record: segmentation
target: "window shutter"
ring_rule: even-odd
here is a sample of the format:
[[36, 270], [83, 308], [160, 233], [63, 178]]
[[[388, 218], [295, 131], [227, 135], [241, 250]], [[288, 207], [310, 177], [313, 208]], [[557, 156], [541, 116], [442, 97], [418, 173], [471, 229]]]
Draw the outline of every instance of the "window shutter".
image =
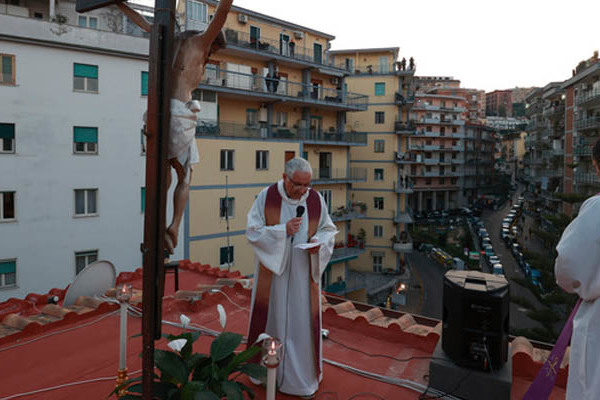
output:
[[15, 125], [13, 124], [0, 124], [0, 138], [3, 139], [14, 139], [15, 135]]
[[148, 72], [142, 71], [141, 76], [141, 94], [145, 96], [149, 95], [148, 94]]
[[224, 264], [227, 263], [227, 258], [228, 248], [226, 247], [221, 247], [220, 250], [220, 264]]
[[87, 127], [74, 127], [74, 143], [97, 143], [98, 139], [98, 132], [97, 128]]
[[1, 57], [2, 61], [2, 74], [4, 78], [4, 82], [11, 82], [12, 80], [13, 64], [12, 66], [13, 60], [11, 56], [3, 56]]
[[77, 64], [74, 64], [74, 76], [79, 77], [96, 78], [97, 80], [98, 76], [98, 66], [91, 65], [79, 64], [75, 63]]
[[375, 95], [378, 96], [384, 96], [385, 94], [385, 83], [375, 83]]
[[16, 262], [14, 261], [7, 261], [9, 262], [4, 262], [0, 263], [0, 274], [16, 273]]

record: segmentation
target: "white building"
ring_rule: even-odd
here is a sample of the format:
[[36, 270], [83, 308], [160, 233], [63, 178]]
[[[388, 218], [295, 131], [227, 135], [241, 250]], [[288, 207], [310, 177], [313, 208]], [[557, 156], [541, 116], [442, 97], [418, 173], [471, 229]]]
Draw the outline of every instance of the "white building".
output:
[[[30, 0], [22, 7], [23, 0], [13, 0], [0, 6], [0, 245], [0, 302], [12, 297], [22, 297], [31, 292], [45, 293], [51, 287], [64, 288], [86, 264], [97, 258], [111, 261], [119, 271], [141, 267], [140, 243], [143, 239], [143, 199], [145, 175], [141, 135], [142, 119], [147, 103], [148, 40], [115, 9], [100, 9], [84, 15], [76, 14], [74, 1], [50, 2]], [[174, 258], [183, 258], [182, 244]]]

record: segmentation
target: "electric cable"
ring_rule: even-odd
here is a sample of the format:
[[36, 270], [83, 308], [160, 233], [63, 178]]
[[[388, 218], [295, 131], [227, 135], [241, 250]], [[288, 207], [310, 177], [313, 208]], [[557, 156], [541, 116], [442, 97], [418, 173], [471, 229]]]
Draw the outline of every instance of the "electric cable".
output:
[[374, 354], [368, 353], [364, 351], [344, 344], [331, 338], [331, 335], [327, 339], [347, 349], [358, 352], [369, 357], [378, 358], [385, 358], [393, 360], [399, 362], [408, 362], [414, 360], [420, 359], [439, 360], [443, 359], [430, 356], [414, 356], [403, 359], [401, 359], [391, 356], [380, 354]]

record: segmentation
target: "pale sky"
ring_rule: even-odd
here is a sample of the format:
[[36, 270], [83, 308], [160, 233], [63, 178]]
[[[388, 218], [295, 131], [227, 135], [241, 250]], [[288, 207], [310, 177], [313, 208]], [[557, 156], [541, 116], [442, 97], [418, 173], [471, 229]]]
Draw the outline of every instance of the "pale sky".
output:
[[353, 48], [400, 47], [400, 58], [414, 56], [417, 66], [417, 75], [451, 76], [461, 81], [461, 86], [489, 91], [516, 87], [543, 86], [552, 81], [563, 81], [571, 77], [571, 71], [579, 61], [591, 57], [594, 51], [600, 49], [600, 0], [506, 0], [502, 1], [476, 0], [377, 0], [366, 1], [346, 0], [234, 0], [234, 5], [272, 16], [333, 35], [332, 50]]

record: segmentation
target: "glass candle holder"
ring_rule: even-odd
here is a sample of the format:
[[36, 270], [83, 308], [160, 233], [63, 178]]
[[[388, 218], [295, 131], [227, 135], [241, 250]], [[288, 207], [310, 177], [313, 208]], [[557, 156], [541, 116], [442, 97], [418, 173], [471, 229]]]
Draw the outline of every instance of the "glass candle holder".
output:
[[116, 289], [116, 299], [120, 302], [127, 302], [130, 300], [132, 293], [132, 286], [129, 284], [125, 284], [118, 286]]
[[262, 361], [264, 365], [268, 368], [273, 368], [277, 367], [283, 358], [283, 343], [279, 339], [275, 338], [270, 338], [263, 340], [262, 349]]

